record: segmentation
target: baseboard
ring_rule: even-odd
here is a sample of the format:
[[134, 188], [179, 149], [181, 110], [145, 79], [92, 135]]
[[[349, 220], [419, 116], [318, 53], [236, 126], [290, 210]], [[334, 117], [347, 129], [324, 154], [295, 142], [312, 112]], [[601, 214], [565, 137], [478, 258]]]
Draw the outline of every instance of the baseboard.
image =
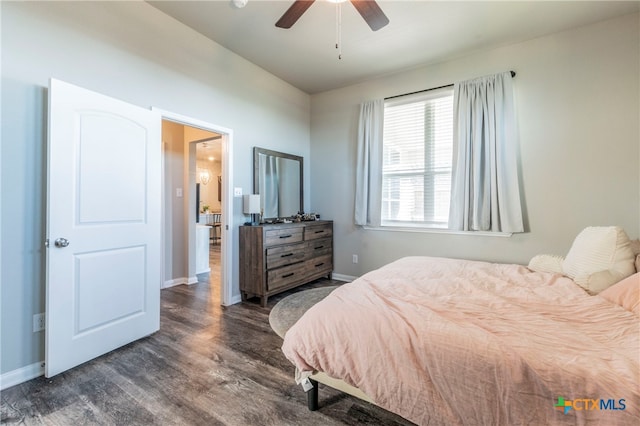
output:
[[168, 288], [179, 285], [184, 284], [186, 284], [186, 278], [182, 277], [183, 278], [178, 278], [170, 280], [164, 282], [162, 287], [163, 289]]
[[190, 285], [194, 284], [198, 282], [198, 278], [195, 276], [193, 277], [188, 277], [190, 278], [184, 277], [176, 278], [171, 280], [165, 281], [163, 284], [162, 289], [170, 288], [171, 287], [184, 284], [186, 285]]
[[344, 274], [332, 273], [331, 278], [334, 280], [346, 282], [350, 282], [353, 281], [359, 277], [347, 275]]
[[0, 376], [0, 390], [5, 390], [11, 387], [38, 377], [44, 375], [44, 362], [38, 362], [6, 373], [5, 373]]
[[231, 297], [229, 305], [224, 305], [227, 306], [228, 306], [236, 304], [241, 302], [242, 300], [241, 295], [237, 295], [233, 297]]
[[212, 272], [210, 268], [206, 268], [206, 269], [199, 271], [196, 272], [196, 275], [208, 273]]

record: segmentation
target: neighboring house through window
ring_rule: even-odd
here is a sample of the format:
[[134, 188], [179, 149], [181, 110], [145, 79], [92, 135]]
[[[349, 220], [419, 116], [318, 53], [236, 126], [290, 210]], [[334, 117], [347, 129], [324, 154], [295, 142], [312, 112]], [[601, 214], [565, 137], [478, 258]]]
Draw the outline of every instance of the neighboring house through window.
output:
[[439, 228], [447, 228], [448, 224], [451, 184], [453, 137], [453, 87], [392, 98], [384, 102], [384, 114], [382, 168], [381, 225], [389, 226]]

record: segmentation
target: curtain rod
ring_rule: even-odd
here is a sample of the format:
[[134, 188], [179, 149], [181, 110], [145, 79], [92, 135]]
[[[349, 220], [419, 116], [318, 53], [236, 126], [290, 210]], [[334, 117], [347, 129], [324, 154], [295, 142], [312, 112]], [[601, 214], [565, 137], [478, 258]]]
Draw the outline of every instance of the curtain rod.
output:
[[[450, 85], [445, 85], [428, 89], [421, 90], [403, 94], [391, 96], [389, 97], [385, 97], [384, 100], [387, 100], [400, 97], [416, 94], [431, 91], [454, 86], [454, 84], [448, 84]], [[514, 71], [510, 71], [512, 78], [516, 76], [516, 72]]]

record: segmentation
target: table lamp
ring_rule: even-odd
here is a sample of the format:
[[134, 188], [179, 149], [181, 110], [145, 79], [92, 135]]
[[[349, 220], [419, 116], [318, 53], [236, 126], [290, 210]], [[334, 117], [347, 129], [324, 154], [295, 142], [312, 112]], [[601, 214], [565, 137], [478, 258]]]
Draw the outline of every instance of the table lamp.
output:
[[260, 195], [258, 194], [243, 195], [243, 210], [244, 214], [251, 214], [251, 226], [259, 225], [259, 220], [257, 220], [255, 215], [261, 213], [260, 204]]

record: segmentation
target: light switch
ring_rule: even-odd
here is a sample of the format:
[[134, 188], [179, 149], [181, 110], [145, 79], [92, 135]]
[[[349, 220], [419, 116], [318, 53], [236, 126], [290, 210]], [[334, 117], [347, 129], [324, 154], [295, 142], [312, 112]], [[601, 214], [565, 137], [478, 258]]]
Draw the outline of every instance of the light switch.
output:
[[234, 197], [242, 197], [243, 193], [242, 188], [240, 187], [235, 187], [234, 190]]
[[176, 197], [183, 197], [183, 189], [181, 188], [176, 188]]

